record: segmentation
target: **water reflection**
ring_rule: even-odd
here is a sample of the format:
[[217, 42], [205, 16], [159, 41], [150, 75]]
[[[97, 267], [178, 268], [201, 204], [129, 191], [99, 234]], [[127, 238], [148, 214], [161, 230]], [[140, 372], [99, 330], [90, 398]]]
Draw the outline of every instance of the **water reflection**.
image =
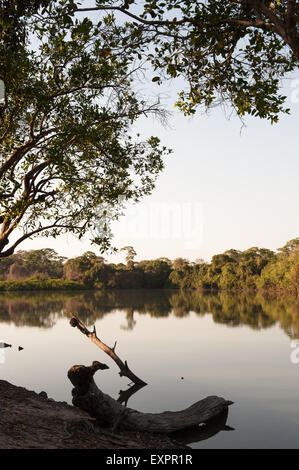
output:
[[173, 433], [172, 432], [172, 437], [179, 442], [187, 445], [201, 441], [209, 439], [217, 434], [222, 431], [232, 431], [236, 430], [232, 427], [227, 425], [228, 413], [228, 409], [211, 419], [208, 423], [200, 426], [197, 426]]
[[[102, 376], [96, 377], [99, 388], [125, 405], [143, 412], [161, 412], [165, 410], [180, 410], [207, 396], [216, 395], [232, 400], [235, 404], [230, 408], [228, 422], [224, 416], [206, 426], [199, 426], [176, 438], [194, 447], [207, 448], [277, 448], [298, 447], [299, 409], [298, 365], [293, 364], [290, 359], [292, 350], [287, 335], [299, 339], [299, 297], [272, 297], [259, 294], [214, 292], [134, 290], [120, 291], [105, 291], [13, 293], [0, 293], [0, 307], [1, 341], [13, 347], [0, 347], [1, 371], [2, 377], [12, 383], [37, 391], [46, 390], [50, 397], [60, 401], [71, 401], [71, 384], [66, 379], [66, 371], [75, 364], [88, 364], [95, 360], [106, 361], [111, 368]], [[111, 346], [116, 338], [120, 357], [126, 359], [136, 374], [146, 380], [149, 385], [134, 393], [134, 387], [127, 390], [128, 381], [118, 376], [118, 369], [91, 343], [69, 327], [70, 314], [75, 314], [90, 328], [95, 324], [103, 334], [103, 340]], [[18, 352], [18, 346], [24, 347], [24, 351]], [[235, 427], [234, 432], [228, 425]]]
[[120, 390], [119, 392], [119, 396], [117, 400], [117, 402], [126, 406], [128, 405], [128, 402], [130, 398], [131, 397], [141, 389], [147, 385], [148, 384], [134, 384], [131, 386], [126, 390]]
[[18, 326], [31, 326], [45, 328], [52, 328], [59, 318], [75, 314], [88, 325], [94, 324], [96, 320], [100, 319], [112, 312], [119, 310], [124, 311], [126, 316], [126, 324], [121, 323], [120, 328], [126, 330], [133, 330], [136, 324], [135, 313], [149, 315], [153, 317], [167, 317], [171, 315], [178, 317], [187, 317], [192, 311], [201, 316], [208, 313], [212, 314], [214, 322], [233, 327], [244, 325], [257, 330], [270, 327], [278, 323], [285, 333], [294, 338], [299, 337], [299, 298], [291, 297], [274, 297], [257, 294], [240, 293], [236, 294], [224, 292], [219, 293], [188, 291], [138, 290], [114, 291], [86, 291], [79, 293], [49, 293], [45, 292], [31, 293], [6, 293], [0, 295], [0, 322], [12, 323]]

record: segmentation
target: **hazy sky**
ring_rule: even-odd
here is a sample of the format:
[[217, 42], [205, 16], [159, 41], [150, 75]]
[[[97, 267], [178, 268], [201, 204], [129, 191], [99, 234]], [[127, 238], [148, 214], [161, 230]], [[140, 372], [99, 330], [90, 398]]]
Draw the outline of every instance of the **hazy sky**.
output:
[[[288, 96], [291, 116], [281, 116], [279, 123], [274, 125], [256, 118], [246, 118], [246, 127], [242, 129], [240, 120], [235, 117], [228, 119], [221, 108], [214, 108], [209, 115], [197, 115], [191, 119], [175, 111], [166, 128], [151, 118], [141, 120], [134, 128], [144, 135], [158, 135], [164, 144], [175, 151], [165, 162], [165, 169], [158, 179], [154, 192], [135, 207], [128, 208], [124, 217], [113, 228], [115, 234], [114, 243], [117, 247], [133, 244], [139, 260], [160, 257], [176, 258], [181, 256], [193, 260], [197, 258], [209, 259], [214, 254], [233, 248], [242, 250], [254, 246], [276, 249], [284, 245], [286, 241], [299, 236], [298, 198], [299, 194], [298, 124], [299, 112], [299, 79], [295, 74], [285, 82], [284, 91]], [[90, 245], [87, 237], [79, 242], [72, 236], [63, 236], [56, 240], [39, 238], [24, 243], [20, 248], [31, 249], [51, 247], [67, 257], [78, 255], [90, 249], [97, 252], [97, 247]], [[170, 110], [174, 101], [174, 85], [168, 85], [169, 100], [165, 100]], [[124, 253], [115, 256], [107, 255], [109, 261], [124, 260]]]

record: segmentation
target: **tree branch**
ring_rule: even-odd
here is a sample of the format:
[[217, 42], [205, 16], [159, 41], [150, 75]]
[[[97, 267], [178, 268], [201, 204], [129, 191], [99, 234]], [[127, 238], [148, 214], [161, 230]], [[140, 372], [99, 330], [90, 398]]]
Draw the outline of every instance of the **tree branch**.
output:
[[76, 12], [80, 12], [99, 11], [118, 11], [145, 25], [158, 26], [167, 26], [176, 24], [177, 25], [181, 25], [186, 23], [190, 23], [193, 21], [189, 18], [185, 17], [181, 20], [177, 21], [162, 20], [162, 21], [149, 20], [145, 20], [145, 19], [130, 12], [124, 8], [115, 6], [98, 6], [100, 7], [86, 8], [79, 8], [72, 11]]
[[128, 377], [132, 381], [136, 384], [145, 385], [147, 384], [135, 375], [129, 368], [127, 362], [124, 363], [115, 352], [116, 343], [112, 349], [104, 343], [97, 337], [95, 327], [93, 332], [90, 332], [86, 327], [77, 317], [73, 315], [70, 321], [70, 325], [73, 327], [76, 327], [85, 335], [95, 344], [107, 354], [111, 357], [120, 369], [119, 375]]
[[[56, 220], [56, 222], [50, 225], [41, 227], [28, 233], [26, 233], [20, 237], [17, 241], [6, 250], [2, 252], [0, 251], [0, 257], [0, 258], [9, 256], [13, 254], [17, 246], [25, 240], [43, 231], [49, 230], [55, 228], [59, 228], [63, 229], [63, 228], [71, 230], [75, 230], [75, 229], [79, 230], [82, 228], [80, 227], [73, 226], [69, 224], [59, 224]], [[1, 238], [0, 241], [0, 250], [4, 247], [1, 246]], [[5, 246], [8, 242], [3, 245]], [[62, 218], [58, 219], [59, 220]]]
[[7, 158], [3, 164], [0, 169], [0, 180], [8, 169], [9, 170], [13, 165], [14, 165], [21, 160], [24, 155], [38, 144], [40, 140], [47, 136], [56, 130], [55, 128], [51, 128], [46, 131], [42, 132], [37, 136], [33, 139], [28, 140], [25, 144], [22, 145], [17, 149]]

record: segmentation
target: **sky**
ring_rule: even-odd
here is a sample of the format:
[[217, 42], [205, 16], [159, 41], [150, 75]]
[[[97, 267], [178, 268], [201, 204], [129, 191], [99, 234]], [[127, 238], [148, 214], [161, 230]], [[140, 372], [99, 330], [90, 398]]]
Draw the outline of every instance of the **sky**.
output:
[[[232, 248], [244, 250], [253, 246], [264, 247], [275, 250], [293, 238], [299, 237], [298, 197], [299, 193], [298, 125], [299, 111], [299, 75], [297, 71], [283, 83], [283, 91], [287, 96], [291, 115], [281, 115], [278, 124], [272, 125], [267, 121], [256, 118], [245, 118], [245, 128], [238, 117], [228, 117], [220, 106], [212, 109], [209, 114], [198, 114], [190, 119], [174, 109], [175, 95], [181, 84], [168, 83], [163, 89], [157, 89], [158, 85], [150, 84], [151, 92], [163, 92], [165, 106], [173, 113], [166, 127], [153, 118], [142, 118], [132, 129], [144, 136], [157, 135], [165, 146], [173, 148], [173, 154], [165, 159], [165, 170], [159, 176], [153, 193], [134, 206], [127, 207], [124, 216], [111, 226], [114, 234], [113, 245], [118, 248], [129, 245], [133, 246], [137, 253], [136, 260], [166, 257], [173, 259], [181, 257], [194, 261], [199, 258], [209, 261], [213, 255]], [[98, 247], [90, 244], [88, 236], [78, 241], [72, 234], [55, 239], [38, 237], [21, 244], [20, 249], [54, 248], [58, 253], [67, 257], [78, 256], [89, 249], [99, 254]], [[114, 262], [124, 261], [124, 251], [115, 255], [105, 254], [107, 261]]]

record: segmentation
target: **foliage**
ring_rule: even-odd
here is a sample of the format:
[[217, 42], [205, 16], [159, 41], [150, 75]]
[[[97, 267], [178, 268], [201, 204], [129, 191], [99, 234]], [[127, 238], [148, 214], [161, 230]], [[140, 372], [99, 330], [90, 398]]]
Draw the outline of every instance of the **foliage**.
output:
[[[65, 263], [65, 258], [58, 256], [54, 250], [49, 249], [24, 251], [20, 251], [10, 257], [0, 260], [0, 273], [1, 279], [6, 280], [24, 279], [30, 277], [48, 278], [59, 277], [78, 283], [85, 288], [96, 289], [172, 289], [189, 290], [193, 289], [202, 290], [220, 290], [225, 291], [240, 290], [265, 290], [275, 292], [281, 291], [299, 293], [299, 237], [290, 241], [275, 253], [268, 249], [255, 247], [242, 251], [231, 249], [213, 256], [210, 263], [205, 262], [201, 259], [194, 263], [182, 258], [178, 258], [173, 261], [166, 258], [159, 258], [154, 260], [130, 261], [126, 264], [121, 263], [117, 264], [107, 263], [103, 257], [89, 251], [78, 257], [68, 259]], [[135, 252], [133, 247], [126, 247]]]
[[[154, 136], [144, 141], [131, 133], [131, 126], [141, 116], [161, 113], [159, 100], [150, 103], [133, 90], [140, 70], [158, 86], [167, 79], [183, 78], [185, 86], [180, 93], [176, 106], [186, 114], [192, 114], [200, 107], [207, 109], [220, 103], [230, 103], [240, 116], [250, 114], [276, 122], [281, 111], [289, 112], [279, 91], [280, 79], [297, 67], [299, 58], [298, 3], [294, 0], [243, 0], [233, 1], [209, 0], [205, 2], [166, 0], [96, 0], [91, 8], [73, 0], [2, 0], [0, 10], [0, 49], [1, 77], [7, 86], [4, 106], [0, 111], [0, 257], [11, 255], [23, 240], [41, 234], [55, 237], [67, 231], [80, 237], [92, 231], [92, 240], [104, 250], [110, 246], [111, 234], [108, 224], [121, 213], [121, 201], [138, 200], [152, 191], [156, 177], [163, 168], [163, 157], [169, 153]], [[234, 268], [234, 264], [226, 267], [225, 285], [231, 285]]]
[[176, 106], [186, 114], [193, 114], [198, 107], [210, 108], [221, 103], [229, 102], [240, 116], [247, 114], [269, 119], [272, 123], [277, 121], [280, 112], [290, 112], [284, 105], [285, 97], [279, 94], [280, 79], [297, 67], [299, 58], [299, 27], [298, 4], [295, 0], [272, 1], [268, 0], [243, 0], [224, 2], [220, 0], [209, 0], [202, 2], [191, 0], [168, 0], [146, 0], [139, 2], [135, 0], [96, 0], [94, 7], [82, 6], [72, 0], [61, 2], [61, 14], [72, 19], [80, 12], [87, 14], [92, 11], [104, 14], [109, 13], [111, 17], [118, 18], [118, 24], [126, 24], [126, 34], [120, 37], [120, 42], [130, 48], [134, 42], [132, 50], [134, 57], [148, 61], [154, 67], [152, 81], [158, 85], [167, 79], [182, 77], [186, 86], [180, 93]]
[[66, 258], [60, 256], [52, 249], [47, 248], [45, 249], [24, 251], [20, 251], [9, 257], [0, 259], [0, 278], [14, 280], [39, 276], [45, 278], [58, 278], [62, 277], [63, 271], [63, 263]]
[[134, 265], [134, 259], [137, 254], [132, 246], [126, 246], [122, 248], [121, 247], [120, 251], [126, 251], [126, 262], [128, 267], [133, 267]]
[[283, 290], [297, 291], [299, 294], [299, 237], [288, 242], [284, 247], [280, 249], [275, 259], [265, 267], [261, 274], [261, 276], [257, 283], [258, 288], [274, 290], [278, 291]]
[[177, 258], [172, 262], [164, 258], [136, 262], [131, 266], [107, 264], [100, 260], [100, 265], [96, 255], [91, 261], [87, 271], [85, 264], [81, 265], [80, 277], [75, 272], [71, 273], [66, 269], [70, 262], [77, 266], [82, 261], [82, 257], [67, 261], [64, 270], [67, 278], [84, 282], [91, 286], [106, 288], [162, 288], [195, 289], [246, 290], [265, 289], [277, 290], [281, 289], [293, 292], [299, 292], [299, 237], [289, 242], [276, 253], [268, 249], [255, 247], [242, 251], [232, 249], [212, 257], [211, 263], [206, 263], [199, 258], [198, 262], [190, 263], [187, 259]]
[[40, 279], [28, 279], [21, 281], [0, 281], [0, 291], [20, 291], [27, 290], [25, 291], [46, 290], [50, 291], [55, 290], [80, 290], [85, 288], [85, 286], [79, 283], [72, 281], [68, 281], [60, 279], [46, 279], [48, 280]]
[[6, 47], [15, 48], [18, 44], [26, 39], [26, 23], [31, 15], [36, 14], [41, 7], [46, 7], [50, 0], [1, 0], [0, 13], [0, 38], [3, 40]]
[[[277, 24], [278, 18], [284, 18], [287, 2], [282, 2], [274, 11], [267, 1], [253, 2], [244, 1], [234, 2], [224, 2], [220, 0], [212, 0], [202, 3], [185, 0], [179, 3], [174, 0], [167, 3], [167, 8], [172, 14], [172, 23], [167, 26], [167, 40], [161, 35], [157, 49], [151, 56], [152, 62], [157, 70], [163, 70], [169, 77], [184, 76], [187, 86], [180, 94], [176, 105], [186, 114], [193, 114], [198, 107], [210, 108], [220, 103], [230, 103], [241, 117], [247, 114], [269, 119], [272, 123], [277, 121], [280, 112], [290, 112], [284, 105], [285, 97], [279, 93], [280, 78], [296, 67], [299, 59], [299, 45], [298, 34], [295, 28], [286, 22], [284, 28], [279, 28]], [[164, 2], [159, 0], [150, 2], [153, 7], [156, 22], [165, 20], [165, 13], [162, 6]], [[292, 29], [292, 40], [287, 39], [289, 30]], [[152, 13], [148, 10], [147, 15]]]
[[105, 249], [110, 243], [109, 223], [121, 213], [122, 206], [120, 201], [137, 201], [152, 190], [157, 176], [163, 167], [163, 157], [170, 152], [160, 145], [159, 138], [153, 137], [143, 141], [130, 131], [132, 125], [140, 116], [161, 113], [158, 101], [147, 102], [131, 88], [139, 67], [133, 63], [129, 47], [118, 41], [127, 31], [126, 27], [118, 26], [109, 14], [94, 25], [87, 17], [76, 18], [67, 15], [65, 8], [70, 8], [73, 2], [48, 2], [50, 7], [37, 15], [26, 16], [26, 39], [14, 47], [9, 47], [10, 27], [0, 37], [1, 63], [1, 74], [6, 86], [5, 106], [0, 109], [0, 228], [0, 257], [9, 256], [23, 240], [41, 233], [55, 237], [64, 232], [72, 232], [80, 238], [86, 233], [92, 232], [92, 241]]

